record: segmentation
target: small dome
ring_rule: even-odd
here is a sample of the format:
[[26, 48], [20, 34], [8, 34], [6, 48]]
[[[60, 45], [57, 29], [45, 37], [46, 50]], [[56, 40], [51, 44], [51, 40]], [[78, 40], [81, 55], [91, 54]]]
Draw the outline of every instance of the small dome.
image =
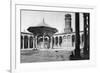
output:
[[72, 20], [71, 19], [71, 14], [66, 14], [65, 16], [65, 20], [68, 19]]
[[65, 17], [71, 17], [71, 14], [66, 14]]
[[41, 35], [45, 33], [49, 35], [51, 35], [59, 31], [55, 28], [51, 27], [47, 24], [45, 22], [43, 17], [43, 21], [36, 26], [30, 26], [27, 30], [32, 33], [36, 35], [38, 34], [42, 34]]

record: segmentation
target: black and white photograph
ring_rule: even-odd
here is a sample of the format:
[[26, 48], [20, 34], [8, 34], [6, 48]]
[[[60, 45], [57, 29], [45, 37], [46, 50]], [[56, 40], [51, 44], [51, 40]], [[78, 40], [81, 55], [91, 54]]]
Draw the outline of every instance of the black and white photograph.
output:
[[23, 63], [28, 63], [41, 62], [45, 62], [62, 61], [69, 61], [86, 60], [90, 60], [90, 25], [90, 13], [86, 12], [76, 12], [62, 11], [58, 11], [40, 10], [35, 10], [21, 9], [20, 12], [20, 47], [20, 62]]

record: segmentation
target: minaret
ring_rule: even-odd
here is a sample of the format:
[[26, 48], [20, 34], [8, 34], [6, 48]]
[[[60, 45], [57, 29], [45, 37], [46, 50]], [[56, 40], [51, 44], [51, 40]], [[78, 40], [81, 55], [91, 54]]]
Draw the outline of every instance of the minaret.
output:
[[64, 33], [71, 33], [72, 32], [71, 23], [71, 14], [66, 14], [65, 17], [65, 24]]

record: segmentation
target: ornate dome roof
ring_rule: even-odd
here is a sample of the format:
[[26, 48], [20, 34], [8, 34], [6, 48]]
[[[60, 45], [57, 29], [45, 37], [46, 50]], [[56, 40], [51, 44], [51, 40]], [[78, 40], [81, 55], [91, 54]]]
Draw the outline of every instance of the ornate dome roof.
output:
[[51, 27], [47, 24], [45, 22], [43, 17], [43, 21], [36, 26], [30, 26], [27, 30], [32, 33], [35, 34], [44, 34], [45, 33], [50, 35], [55, 33], [59, 31], [55, 28]]

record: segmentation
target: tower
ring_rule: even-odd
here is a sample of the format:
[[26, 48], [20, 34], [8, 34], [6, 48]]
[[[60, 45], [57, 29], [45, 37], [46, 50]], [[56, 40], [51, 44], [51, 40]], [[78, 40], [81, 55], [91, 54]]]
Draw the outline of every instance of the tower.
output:
[[66, 14], [65, 17], [65, 24], [64, 33], [71, 33], [72, 32], [71, 23], [71, 14]]

